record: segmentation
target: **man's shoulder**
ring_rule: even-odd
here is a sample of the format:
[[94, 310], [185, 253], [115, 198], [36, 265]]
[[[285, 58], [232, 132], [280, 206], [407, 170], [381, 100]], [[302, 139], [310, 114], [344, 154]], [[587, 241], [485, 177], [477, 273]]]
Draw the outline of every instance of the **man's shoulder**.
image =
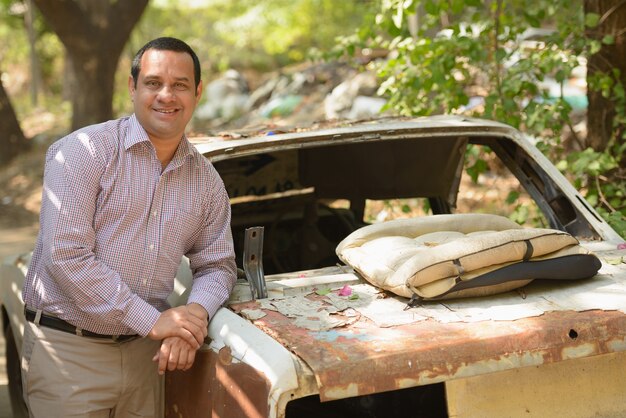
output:
[[65, 141], [78, 139], [84, 141], [84, 140], [103, 139], [116, 139], [124, 136], [128, 128], [129, 120], [129, 116], [111, 120], [86, 126], [75, 130], [67, 135], [59, 139], [57, 142], [61, 142]]
[[206, 187], [209, 185], [215, 186], [216, 184], [223, 183], [220, 175], [209, 159], [203, 155], [189, 142], [189, 152], [186, 163], [187, 168], [186, 173], [193, 178], [197, 185], [201, 185], [201, 189], [205, 191], [207, 194], [211, 194], [213, 190], [213, 187]]
[[198, 173], [203, 175], [207, 175], [212, 177], [216, 175], [217, 172], [210, 160], [203, 155], [190, 143], [190, 151], [191, 161], [199, 168]]
[[121, 144], [123, 145], [129, 122], [128, 123], [129, 116], [120, 118], [86, 126], [78, 129], [61, 138], [51, 145], [48, 151], [49, 156], [61, 148], [67, 150], [78, 149], [103, 156], [112, 154]]
[[116, 141], [125, 136], [129, 125], [129, 117], [123, 117], [121, 118], [115, 119], [87, 126], [74, 132], [74, 136], [78, 136], [86, 134], [90, 137], [107, 139]]

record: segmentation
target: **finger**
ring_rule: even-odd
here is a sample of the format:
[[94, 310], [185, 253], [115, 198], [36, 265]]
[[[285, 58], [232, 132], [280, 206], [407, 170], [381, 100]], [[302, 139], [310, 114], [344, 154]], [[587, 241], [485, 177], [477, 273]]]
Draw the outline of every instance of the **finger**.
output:
[[197, 317], [190, 316], [188, 323], [189, 328], [196, 327], [203, 335], [206, 333], [208, 325], [208, 321]]
[[187, 305], [187, 312], [194, 317], [204, 322], [208, 322], [208, 316], [205, 309], [199, 305], [195, 304], [190, 304], [192, 305]]
[[[196, 348], [198, 348], [203, 341], [203, 337], [202, 339], [198, 339], [199, 337], [190, 330], [185, 328], [180, 328], [178, 331], [177, 336], [178, 336], [188, 343], [191, 347]], [[198, 334], [201, 335], [201, 333]]]
[[181, 370], [186, 370], [187, 365], [188, 351], [194, 351], [190, 349], [192, 348], [186, 344], [184, 344], [184, 347], [180, 350], [178, 359], [177, 368]]
[[176, 344], [172, 344], [167, 364], [167, 369], [170, 371], [176, 370], [178, 366], [180, 354], [180, 347], [179, 345], [175, 343]]
[[203, 344], [205, 336], [206, 328], [203, 328], [194, 326], [192, 327], [184, 327], [190, 332], [191, 332], [197, 344], [191, 344], [192, 348], [197, 348]]
[[[178, 329], [182, 328], [185, 329], [193, 335], [193, 337], [196, 341], [198, 346], [202, 344], [204, 340], [204, 332], [206, 331], [206, 327], [203, 321], [187, 312], [187, 316], [186, 320], [182, 321], [177, 325]], [[197, 346], [190, 342], [193, 348]]]
[[199, 345], [195, 346], [191, 346], [195, 349], [199, 348], [204, 342], [205, 337], [206, 333], [206, 328], [200, 328], [195, 334], [194, 332], [194, 336]]
[[167, 363], [170, 353], [170, 348], [168, 344], [164, 342], [161, 346], [159, 357], [158, 368], [158, 374], [163, 375], [167, 367]]
[[187, 357], [184, 370], [187, 370], [191, 368], [194, 362], [196, 353], [196, 350], [192, 350], [190, 349], [187, 353]]
[[[186, 340], [193, 347], [197, 347], [203, 343], [206, 336], [208, 323], [205, 319], [199, 318], [186, 311], [183, 311], [177, 307], [163, 312], [150, 332], [149, 337], [155, 340], [162, 340], [168, 337], [177, 336]], [[190, 339], [195, 339], [195, 343]]]

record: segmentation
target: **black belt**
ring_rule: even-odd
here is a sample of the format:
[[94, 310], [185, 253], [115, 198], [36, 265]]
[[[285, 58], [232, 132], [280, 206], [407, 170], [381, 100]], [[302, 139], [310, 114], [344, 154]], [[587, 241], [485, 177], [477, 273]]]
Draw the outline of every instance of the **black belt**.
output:
[[[53, 329], [85, 337], [104, 339], [110, 339], [116, 342], [123, 342], [132, 340], [139, 337], [138, 335], [108, 335], [100, 334], [79, 328], [57, 317], [41, 314], [39, 320], [39, 325]], [[36, 312], [29, 309], [25, 308], [24, 313], [27, 321], [35, 323]]]

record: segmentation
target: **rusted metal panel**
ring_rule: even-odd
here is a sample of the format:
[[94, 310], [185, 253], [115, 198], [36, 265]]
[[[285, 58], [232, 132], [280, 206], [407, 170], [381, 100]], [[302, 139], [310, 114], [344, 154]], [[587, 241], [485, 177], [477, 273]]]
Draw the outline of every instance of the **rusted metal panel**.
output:
[[[296, 326], [293, 320], [278, 312], [264, 309], [265, 316], [253, 322], [305, 361], [314, 372], [319, 384], [320, 398], [325, 401], [392, 390], [527, 366], [544, 364], [626, 350], [626, 315], [620, 312], [595, 310], [586, 312], [560, 311], [546, 313], [540, 316], [510, 321], [455, 322], [441, 323], [431, 319], [410, 324], [382, 328], [363, 317], [344, 327], [321, 331], [313, 331]], [[242, 309], [261, 309], [257, 302], [230, 305], [236, 312]]]
[[449, 416], [457, 418], [492, 417], [523, 418], [564, 417], [573, 418], [626, 417], [626, 398], [625, 394], [626, 382], [626, 352], [620, 352], [574, 360], [510, 370], [493, 374], [449, 381], [445, 383]]
[[224, 347], [217, 353], [205, 346], [197, 352], [193, 367], [187, 371], [167, 372], [165, 378], [165, 418], [237, 418], [241, 417], [256, 418], [266, 418], [269, 413], [268, 399], [269, 399], [270, 384], [263, 374], [244, 363], [234, 362], [229, 347]]

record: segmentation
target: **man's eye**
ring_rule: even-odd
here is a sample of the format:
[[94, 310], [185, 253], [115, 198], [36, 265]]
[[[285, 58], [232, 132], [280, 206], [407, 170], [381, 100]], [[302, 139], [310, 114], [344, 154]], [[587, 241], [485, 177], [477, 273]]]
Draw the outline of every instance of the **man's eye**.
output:
[[151, 88], [155, 88], [160, 86], [160, 84], [159, 82], [154, 80], [150, 80], [145, 83], [147, 87]]
[[187, 85], [182, 83], [176, 83], [174, 86], [174, 87], [176, 90], [181, 91], [187, 90]]

